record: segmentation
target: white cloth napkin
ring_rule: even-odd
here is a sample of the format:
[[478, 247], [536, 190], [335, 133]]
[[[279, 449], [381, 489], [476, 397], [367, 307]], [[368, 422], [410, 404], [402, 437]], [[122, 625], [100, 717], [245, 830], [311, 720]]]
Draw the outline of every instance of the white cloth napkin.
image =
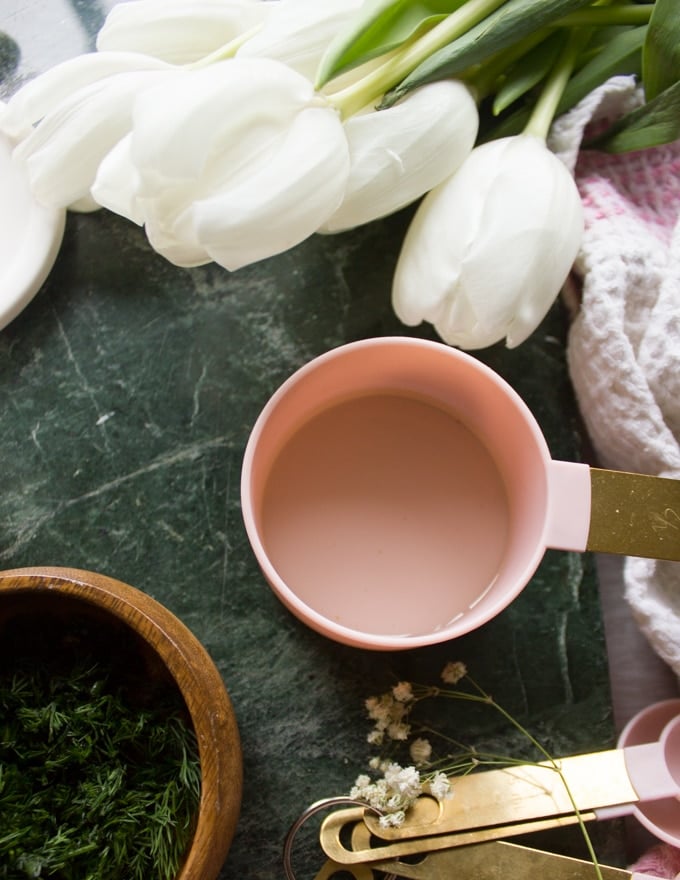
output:
[[[641, 97], [632, 77], [618, 77], [609, 81], [555, 123], [549, 144], [574, 171], [585, 211], [585, 238], [573, 270], [581, 282], [581, 304], [570, 330], [567, 353], [571, 377], [582, 415], [602, 467], [680, 478], [680, 182], [680, 142], [639, 152], [616, 155], [578, 149], [584, 132], [618, 116], [640, 103]], [[657, 653], [680, 676], [680, 563], [627, 557], [624, 567], [625, 595], [638, 624]], [[676, 525], [680, 533], [680, 509]]]

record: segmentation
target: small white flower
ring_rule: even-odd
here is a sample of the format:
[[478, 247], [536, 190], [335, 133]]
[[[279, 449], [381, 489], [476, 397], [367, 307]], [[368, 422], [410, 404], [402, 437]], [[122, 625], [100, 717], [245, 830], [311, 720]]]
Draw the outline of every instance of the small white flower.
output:
[[375, 728], [367, 734], [367, 742], [372, 745], [381, 745], [384, 740], [384, 731]]
[[389, 812], [395, 812], [399, 810], [403, 807], [404, 802], [404, 798], [401, 794], [397, 792], [388, 797], [385, 803], [385, 809]]
[[404, 681], [399, 683], [392, 688], [392, 693], [396, 701], [402, 703], [406, 703], [414, 699], [411, 683]]
[[432, 795], [439, 801], [450, 799], [453, 795], [453, 790], [449, 778], [443, 773], [437, 773], [429, 783], [429, 788]]
[[366, 799], [372, 785], [370, 777], [364, 774], [360, 774], [356, 779], [354, 785], [350, 791], [350, 797], [356, 799]]
[[370, 697], [364, 702], [369, 716], [372, 720], [379, 721], [390, 719], [392, 710], [393, 700], [390, 695], [385, 694], [380, 697]]
[[388, 725], [386, 732], [389, 738], [394, 741], [406, 741], [409, 737], [411, 728], [408, 724], [401, 722], [393, 722]]
[[507, 347], [516, 347], [533, 332], [557, 297], [578, 252], [583, 232], [583, 212], [578, 189], [569, 171], [539, 137], [525, 134], [491, 141], [475, 148], [457, 172], [429, 193], [418, 208], [402, 246], [393, 282], [392, 301], [397, 316], [408, 326], [430, 321], [445, 342], [466, 349], [484, 348], [506, 338]]
[[396, 811], [382, 815], [379, 820], [380, 826], [384, 828], [401, 826], [405, 822], [406, 815], [404, 810], [396, 810]]
[[414, 766], [410, 766], [403, 769], [399, 764], [393, 763], [386, 768], [384, 776], [385, 780], [390, 788], [395, 792], [407, 799], [413, 799], [419, 796], [422, 792], [422, 787], [419, 773]]
[[419, 737], [414, 740], [410, 745], [409, 750], [411, 758], [417, 766], [425, 764], [430, 760], [432, 752], [432, 747], [428, 739]]
[[461, 681], [467, 674], [467, 667], [462, 661], [449, 661], [441, 672], [441, 678], [445, 683], [454, 685]]
[[350, 797], [364, 801], [379, 812], [395, 818], [385, 819], [388, 824], [401, 824], [404, 819], [405, 812], [422, 792], [422, 786], [419, 773], [414, 767], [403, 768], [398, 764], [391, 762], [386, 762], [379, 765], [384, 775], [373, 783], [366, 774], [361, 774], [356, 778], [355, 783], [350, 792]]

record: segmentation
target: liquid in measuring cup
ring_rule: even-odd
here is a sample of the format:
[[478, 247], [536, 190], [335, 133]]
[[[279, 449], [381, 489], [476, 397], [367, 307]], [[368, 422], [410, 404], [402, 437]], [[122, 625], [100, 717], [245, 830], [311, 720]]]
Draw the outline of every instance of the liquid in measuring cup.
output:
[[415, 635], [439, 629], [477, 603], [492, 585], [503, 559], [509, 532], [509, 509], [504, 483], [493, 458], [477, 437], [451, 413], [427, 400], [399, 394], [371, 393], [334, 404], [312, 416], [285, 442], [272, 465], [261, 499], [263, 546], [279, 575], [308, 606], [342, 626], [378, 634]]

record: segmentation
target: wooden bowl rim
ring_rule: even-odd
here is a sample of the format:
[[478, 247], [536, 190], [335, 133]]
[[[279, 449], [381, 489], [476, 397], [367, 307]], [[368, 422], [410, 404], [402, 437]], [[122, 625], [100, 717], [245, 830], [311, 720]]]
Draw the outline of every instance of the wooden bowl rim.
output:
[[240, 810], [243, 780], [242, 757], [239, 733], [233, 707], [222, 678], [205, 648], [184, 623], [160, 603], [144, 592], [112, 577], [81, 569], [62, 567], [28, 567], [0, 571], [0, 594], [11, 592], [58, 592], [105, 610], [132, 629], [153, 649], [169, 670], [186, 703], [197, 738], [201, 771], [201, 794], [196, 828], [187, 858], [175, 880], [215, 880], [224, 864], [236, 827]]

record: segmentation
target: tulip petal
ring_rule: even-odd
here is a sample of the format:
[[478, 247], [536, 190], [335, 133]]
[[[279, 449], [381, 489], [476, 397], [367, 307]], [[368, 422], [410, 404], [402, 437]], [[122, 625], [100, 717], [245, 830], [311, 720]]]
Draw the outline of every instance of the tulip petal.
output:
[[212, 262], [212, 258], [206, 250], [198, 243], [177, 236], [163, 226], [149, 222], [146, 226], [146, 232], [149, 242], [156, 252], [175, 265], [184, 268], [191, 268], [207, 264]]
[[[101, 162], [92, 190], [92, 195], [100, 205], [124, 217], [141, 226], [145, 224], [146, 214], [144, 210], [145, 200], [138, 197], [140, 178], [139, 172], [132, 159], [132, 136], [129, 134], [116, 144]], [[203, 247], [199, 245], [194, 236], [191, 241], [179, 239], [172, 231], [172, 224], [175, 218], [173, 213], [167, 225], [163, 221], [146, 223], [146, 233], [150, 243], [155, 250], [175, 265], [187, 268], [209, 263], [211, 259]]]
[[271, 3], [272, 11], [262, 29], [239, 49], [236, 57], [268, 57], [286, 64], [313, 81], [320, 62], [329, 44], [351, 17], [363, 4], [363, 0], [279, 0], [275, 3]]
[[335, 232], [355, 227], [392, 213], [419, 198], [457, 170], [472, 149], [478, 131], [478, 115], [475, 102], [467, 88], [459, 82], [443, 81], [424, 86], [390, 108], [349, 118], [344, 124], [350, 151], [350, 175], [343, 203], [320, 231]]
[[214, 196], [194, 203], [189, 212], [190, 222], [195, 228], [199, 239], [216, 262], [232, 270], [287, 250], [312, 235], [341, 201], [349, 168], [349, 157], [341, 122], [332, 109], [322, 107], [305, 109], [298, 114], [282, 140], [267, 160], [262, 162], [234, 186], [218, 191]]
[[132, 121], [131, 110], [135, 96], [142, 90], [166, 75], [167, 71], [138, 71], [133, 73], [117, 74], [95, 82], [75, 92], [55, 107], [29, 135], [15, 149], [15, 157], [25, 164], [34, 194], [43, 204], [65, 207], [87, 195], [94, 181], [99, 163], [109, 151], [129, 130]]
[[139, 175], [131, 155], [131, 135], [127, 134], [104, 156], [98, 167], [95, 179], [91, 189], [91, 195], [99, 205], [130, 220], [140, 226], [144, 224], [144, 216], [138, 202], [137, 193], [139, 182]]
[[168, 65], [156, 59], [130, 52], [113, 53], [88, 53], [80, 55], [56, 65], [28, 82], [12, 96], [0, 117], [0, 129], [10, 137], [21, 138], [30, 132], [32, 126], [37, 123], [51, 111], [81, 89], [116, 74], [136, 71], [168, 69]]
[[141, 52], [174, 64], [184, 64], [196, 61], [215, 51], [265, 21], [276, 4], [259, 0], [131, 0], [113, 5], [97, 38], [97, 48], [101, 51], [126, 51]]
[[179, 72], [158, 87], [139, 96], [134, 113], [133, 155], [135, 163], [149, 179], [196, 180], [213, 158], [232, 175], [263, 142], [276, 135], [292, 114], [316, 101], [312, 85], [298, 74], [277, 62], [266, 59], [232, 59], [199, 70]]
[[76, 213], [92, 213], [100, 209], [101, 207], [94, 199], [91, 195], [85, 195], [68, 205], [68, 211]]

